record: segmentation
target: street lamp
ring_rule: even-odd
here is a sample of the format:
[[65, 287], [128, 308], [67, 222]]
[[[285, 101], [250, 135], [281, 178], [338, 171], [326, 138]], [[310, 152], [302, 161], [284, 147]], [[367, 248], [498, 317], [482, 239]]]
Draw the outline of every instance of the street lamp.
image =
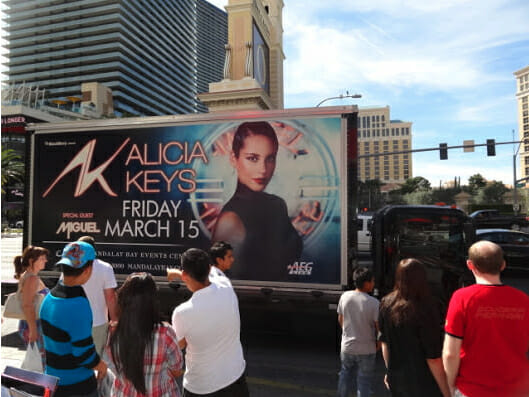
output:
[[317, 107], [318, 107], [323, 103], [329, 100], [335, 99], [354, 98], [360, 98], [363, 96], [360, 94], [349, 94], [349, 92], [347, 90], [345, 95], [341, 94], [339, 96], [326, 98], [319, 102], [316, 106]]

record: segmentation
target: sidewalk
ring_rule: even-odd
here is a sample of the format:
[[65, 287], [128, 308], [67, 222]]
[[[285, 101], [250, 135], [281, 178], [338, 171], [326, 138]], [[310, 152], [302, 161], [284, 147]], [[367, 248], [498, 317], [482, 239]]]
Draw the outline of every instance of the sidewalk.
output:
[[[1, 349], [0, 353], [1, 359], [1, 365], [0, 367], [3, 373], [4, 368], [9, 365], [15, 367], [20, 368], [25, 355], [25, 346], [18, 334], [18, 320], [14, 319], [2, 318], [1, 331]], [[3, 305], [2, 307], [2, 313], [3, 311]]]

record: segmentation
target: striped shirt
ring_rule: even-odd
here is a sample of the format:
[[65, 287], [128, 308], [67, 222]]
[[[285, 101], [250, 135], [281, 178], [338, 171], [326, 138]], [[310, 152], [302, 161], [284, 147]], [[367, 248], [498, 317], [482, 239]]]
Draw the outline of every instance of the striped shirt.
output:
[[[144, 357], [144, 367], [146, 394], [141, 394], [136, 390], [131, 382], [127, 380], [123, 374], [116, 374], [111, 394], [114, 397], [181, 397], [180, 391], [177, 383], [177, 379], [171, 374], [170, 370], [178, 371], [182, 369], [183, 365], [183, 356], [178, 346], [175, 332], [169, 324], [164, 323], [155, 329], [154, 333], [152, 353], [147, 351]], [[111, 349], [107, 346], [107, 354], [111, 359]]]
[[46, 297], [41, 305], [40, 316], [43, 331], [46, 360], [45, 373], [59, 378], [58, 388], [54, 396], [58, 397], [74, 395], [81, 395], [88, 394], [96, 389], [97, 385], [93, 369], [101, 360], [95, 350], [92, 338], [92, 314], [88, 300], [81, 286], [66, 286], [59, 281]]

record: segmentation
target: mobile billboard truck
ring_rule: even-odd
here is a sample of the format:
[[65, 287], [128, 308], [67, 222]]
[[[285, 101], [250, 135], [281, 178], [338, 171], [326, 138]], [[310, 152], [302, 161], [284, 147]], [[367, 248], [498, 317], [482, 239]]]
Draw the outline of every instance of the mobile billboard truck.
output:
[[[208, 250], [214, 241], [223, 240], [234, 246], [235, 261], [229, 274], [242, 306], [274, 304], [301, 309], [334, 309], [342, 290], [348, 285], [356, 248], [355, 210], [357, 135], [357, 108], [353, 106], [267, 111], [251, 111], [39, 124], [29, 125], [27, 226], [24, 232], [24, 246], [31, 244], [48, 248], [53, 255], [41, 277], [53, 285], [59, 275], [54, 266], [65, 244], [88, 234], [95, 238], [98, 258], [111, 263], [119, 283], [132, 272], [150, 272], [159, 284], [164, 309], [168, 311], [191, 294], [182, 284], [167, 282], [166, 268], [180, 266], [180, 255], [191, 246]], [[241, 132], [243, 122], [252, 130], [264, 129], [264, 132]]]

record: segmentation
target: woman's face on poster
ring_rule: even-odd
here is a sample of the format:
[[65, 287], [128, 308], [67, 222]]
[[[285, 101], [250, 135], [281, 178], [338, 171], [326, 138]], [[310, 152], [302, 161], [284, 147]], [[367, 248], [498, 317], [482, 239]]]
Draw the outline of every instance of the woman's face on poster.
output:
[[250, 135], [245, 140], [237, 158], [233, 152], [231, 158], [232, 164], [237, 171], [239, 182], [243, 184], [253, 191], [259, 192], [265, 189], [273, 175], [275, 169], [276, 163], [277, 148], [274, 144], [268, 137], [261, 135]]

